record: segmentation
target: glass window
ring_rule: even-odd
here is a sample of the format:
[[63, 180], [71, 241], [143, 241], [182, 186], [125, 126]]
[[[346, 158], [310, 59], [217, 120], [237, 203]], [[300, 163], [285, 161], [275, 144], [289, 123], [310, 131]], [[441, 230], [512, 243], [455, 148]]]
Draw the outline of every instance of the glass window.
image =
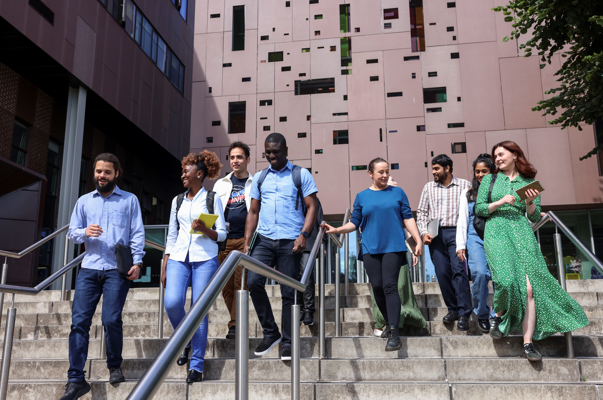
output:
[[158, 35], [156, 31], [153, 31], [153, 39], [151, 55], [152, 60], [156, 63], [157, 63], [157, 55], [158, 39]]
[[86, 158], [82, 158], [81, 162], [80, 173], [79, 194], [78, 194], [80, 197], [86, 193], [87, 179], [87, 173], [88, 173], [87, 169], [88, 161]]
[[135, 37], [134, 35], [135, 40], [139, 45], [141, 44], [142, 26], [142, 15], [140, 12], [136, 12], [136, 16], [135, 33]]
[[29, 128], [25, 125], [15, 120], [14, 125], [13, 136], [11, 154], [11, 161], [12, 161], [25, 167], [27, 149], [29, 132]]
[[141, 48], [147, 54], [150, 58], [152, 54], [152, 44], [153, 28], [148, 20], [143, 16], [142, 28], [143, 26], [142, 33]]
[[178, 87], [180, 92], [183, 93], [184, 89], [184, 68], [182, 64], [180, 62], [179, 79], [179, 85]]
[[425, 51], [425, 35], [424, 28], [423, 5], [423, 0], [410, 0], [410, 17], [411, 39], [411, 44], [412, 52], [416, 52]]
[[398, 8], [391, 8], [389, 9], [384, 9], [383, 13], [384, 17], [384, 20], [399, 19]]
[[171, 60], [171, 61], [170, 81], [177, 89], [179, 86], [179, 82], [180, 62], [176, 56], [172, 55]]
[[[130, 0], [125, 0], [125, 30], [133, 39], [135, 35], [135, 28], [136, 8], [135, 4]], [[123, 3], [122, 5], [122, 11], [120, 11], [120, 15], [123, 15]], [[118, 1], [115, 2], [118, 3]]]
[[317, 94], [328, 93], [335, 93], [334, 78], [328, 78], [326, 79], [318, 79], [302, 81], [295, 81], [295, 95]]
[[425, 104], [447, 102], [446, 95], [446, 87], [439, 87], [437, 88], [427, 88], [423, 89], [424, 99]]
[[244, 101], [242, 102], [229, 102], [229, 122], [228, 133], [232, 134], [237, 133], [245, 133], [246, 115], [246, 102]]
[[283, 61], [283, 52], [281, 51], [279, 52], [269, 52], [268, 55], [268, 62], [278, 62]]
[[348, 130], [340, 130], [338, 131], [333, 131], [333, 143], [334, 145], [343, 144], [348, 144]]
[[340, 16], [340, 32], [343, 33], [350, 32], [350, 5], [348, 4], [344, 4], [339, 6]]
[[166, 51], [166, 45], [162, 38], [158, 36], [157, 53], [157, 65], [161, 71], [165, 73], [166, 60], [167, 56]]
[[233, 19], [232, 42], [232, 51], [240, 51], [245, 49], [245, 6], [233, 6]]
[[349, 37], [344, 37], [340, 39], [341, 53], [341, 66], [344, 67], [352, 66], [352, 60], [351, 55], [352, 47], [351, 38]]
[[167, 48], [166, 55], [165, 74], [169, 81], [170, 78], [171, 72], [171, 60], [173, 55], [171, 50], [168, 46]]

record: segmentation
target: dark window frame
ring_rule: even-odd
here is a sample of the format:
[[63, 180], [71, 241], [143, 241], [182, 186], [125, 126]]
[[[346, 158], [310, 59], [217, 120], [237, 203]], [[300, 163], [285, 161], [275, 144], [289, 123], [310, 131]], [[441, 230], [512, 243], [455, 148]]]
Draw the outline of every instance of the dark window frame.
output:
[[[246, 101], [240, 101], [236, 102], [229, 102], [228, 105], [229, 106], [228, 113], [228, 134], [236, 134], [245, 133], [246, 123]], [[239, 110], [233, 110], [238, 106]]]
[[[13, 133], [11, 141], [11, 154], [10, 159], [14, 162], [25, 167], [27, 163], [28, 157], [28, 149], [30, 134], [30, 126], [19, 119], [15, 119], [13, 127]], [[20, 140], [21, 144], [15, 144], [15, 135], [17, 127], [21, 127], [22, 131]], [[25, 137], [23, 138], [23, 132]], [[22, 162], [20, 161], [22, 158]]]

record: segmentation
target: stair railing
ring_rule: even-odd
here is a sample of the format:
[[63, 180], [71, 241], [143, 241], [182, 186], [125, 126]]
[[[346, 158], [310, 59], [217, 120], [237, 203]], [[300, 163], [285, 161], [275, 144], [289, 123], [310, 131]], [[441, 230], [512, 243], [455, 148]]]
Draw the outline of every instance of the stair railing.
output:
[[[558, 232], [560, 229], [566, 236], [586, 257], [602, 274], [603, 272], [603, 264], [577, 237], [551, 210], [536, 223], [532, 225], [533, 232], [535, 232], [550, 221], [554, 223], [556, 227], [556, 231], [554, 235], [554, 244], [560, 284], [565, 291], [567, 291], [566, 283], [565, 266], [563, 259], [563, 254], [561, 236]], [[574, 358], [574, 351], [571, 331], [564, 333], [566, 346], [567, 358]]]
[[[322, 245], [322, 238], [326, 229], [320, 228], [300, 282], [274, 269], [239, 251], [232, 251], [222, 263], [202, 293], [173, 333], [153, 362], [127, 398], [131, 400], [141, 400], [152, 399], [158, 390], [176, 359], [184, 348], [188, 344], [197, 328], [205, 317], [224, 286], [234, 272], [237, 266], [241, 266], [291, 288], [303, 292], [306, 288], [319, 249]], [[249, 400], [248, 382], [249, 338], [249, 302], [248, 291], [240, 290], [236, 292], [237, 316], [235, 349], [236, 359], [236, 372], [235, 397], [239, 400]], [[300, 387], [300, 308], [296, 295], [292, 309], [292, 347], [291, 376], [291, 399], [299, 400]], [[324, 300], [319, 306], [324, 307]], [[324, 270], [324, 260], [321, 264]]]

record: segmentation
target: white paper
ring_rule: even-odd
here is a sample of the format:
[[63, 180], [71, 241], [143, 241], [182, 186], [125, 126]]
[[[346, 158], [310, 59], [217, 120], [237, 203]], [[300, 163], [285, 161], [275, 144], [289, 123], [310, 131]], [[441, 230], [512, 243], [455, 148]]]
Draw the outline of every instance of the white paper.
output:
[[438, 237], [438, 232], [440, 219], [438, 218], [436, 218], [430, 222], [427, 227], [428, 234], [432, 236], [434, 239], [437, 235]]

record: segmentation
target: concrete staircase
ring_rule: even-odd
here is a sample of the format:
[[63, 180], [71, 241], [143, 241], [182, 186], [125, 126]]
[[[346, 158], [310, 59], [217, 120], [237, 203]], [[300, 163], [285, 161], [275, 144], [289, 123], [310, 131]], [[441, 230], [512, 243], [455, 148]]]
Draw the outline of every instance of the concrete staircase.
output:
[[[521, 354], [522, 338], [517, 336], [494, 342], [488, 335], [481, 335], [474, 320], [468, 332], [461, 332], [440, 322], [446, 311], [437, 283], [414, 283], [414, 289], [418, 303], [429, 324], [427, 329], [407, 329], [403, 331], [402, 348], [397, 352], [384, 352], [385, 341], [372, 335], [372, 316], [369, 284], [351, 284], [349, 297], [342, 299], [342, 338], [326, 338], [327, 359], [318, 360], [318, 311], [314, 326], [301, 326], [301, 398], [305, 400], [374, 399], [508, 400], [517, 399], [603, 399], [603, 358], [603, 281], [567, 281], [570, 294], [584, 307], [591, 324], [573, 334], [576, 359], [566, 359], [563, 335], [556, 335], [536, 344], [545, 358], [539, 363], [529, 363]], [[62, 395], [68, 368], [68, 337], [71, 321], [71, 301], [60, 301], [60, 292], [46, 291], [36, 297], [16, 296], [17, 318], [8, 398], [12, 400], [57, 399]], [[93, 321], [86, 377], [92, 385], [92, 391], [82, 399], [125, 399], [167, 339], [157, 339], [158, 289], [130, 290], [124, 311], [124, 371], [127, 381], [114, 387], [109, 384], [105, 360], [100, 358], [101, 302]], [[234, 399], [234, 340], [226, 340], [228, 313], [220, 296], [209, 315], [209, 335], [203, 383], [186, 385], [187, 367], [173, 366], [155, 399]], [[282, 362], [276, 348], [264, 357], [255, 357], [252, 350], [261, 342], [262, 331], [250, 300], [250, 399], [290, 399], [290, 362]], [[327, 337], [334, 335], [334, 285], [326, 285]], [[277, 321], [280, 321], [280, 287], [268, 287]], [[173, 330], [165, 316], [164, 333], [168, 337]], [[3, 326], [8, 305], [5, 301]]]

